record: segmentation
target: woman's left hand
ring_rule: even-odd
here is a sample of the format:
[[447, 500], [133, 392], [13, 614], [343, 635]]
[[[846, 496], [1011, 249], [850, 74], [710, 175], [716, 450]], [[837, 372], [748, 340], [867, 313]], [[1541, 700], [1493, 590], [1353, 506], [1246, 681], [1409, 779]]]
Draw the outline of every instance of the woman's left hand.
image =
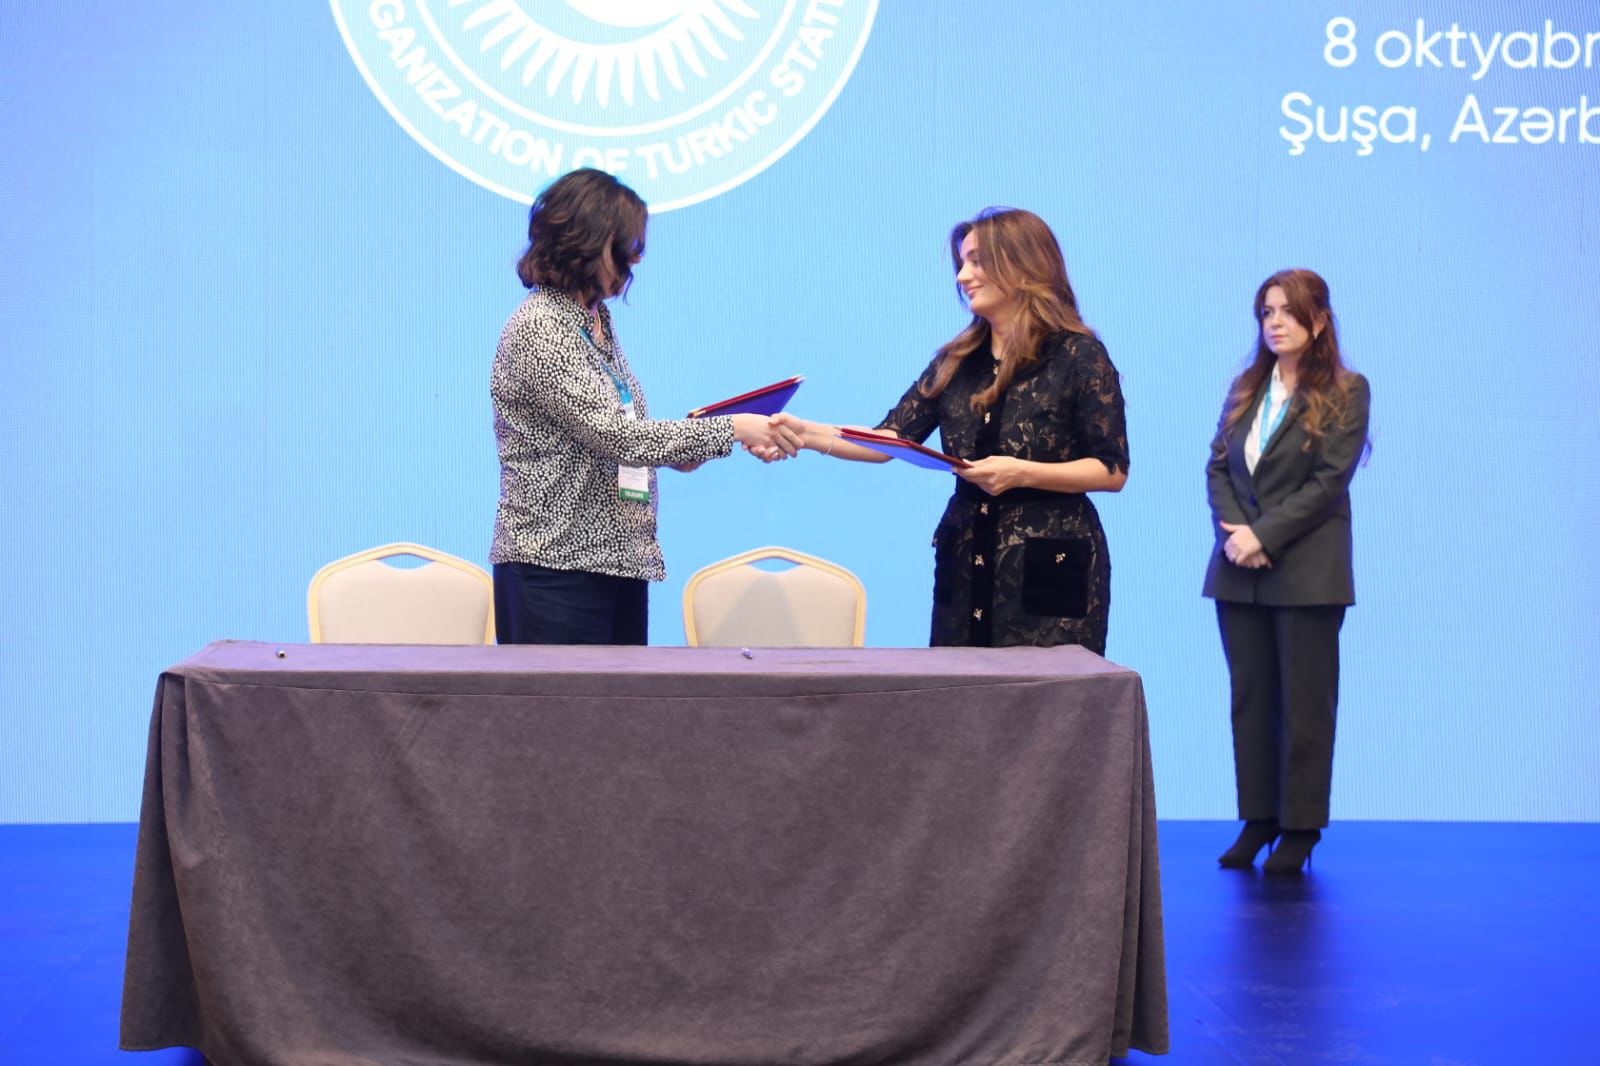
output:
[[1256, 535], [1249, 525], [1219, 522], [1219, 526], [1230, 535], [1222, 548], [1227, 560], [1242, 567], [1253, 569], [1271, 565], [1270, 560]]
[[960, 477], [977, 485], [990, 495], [997, 495], [1013, 488], [1026, 487], [1030, 463], [1026, 461], [1007, 456], [991, 456], [974, 461], [964, 468], [956, 468], [955, 473]]

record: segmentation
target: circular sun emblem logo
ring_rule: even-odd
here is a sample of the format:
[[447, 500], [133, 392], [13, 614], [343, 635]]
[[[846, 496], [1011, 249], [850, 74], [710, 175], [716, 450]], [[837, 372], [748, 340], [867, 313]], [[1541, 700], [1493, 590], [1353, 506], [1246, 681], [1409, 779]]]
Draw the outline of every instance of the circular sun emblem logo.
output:
[[818, 122], [848, 80], [870, 33], [878, 0], [330, 0], [345, 45], [375, 95], [408, 133], [438, 159], [485, 188], [527, 204], [551, 179], [578, 167], [598, 167], [616, 174], [638, 190], [656, 212], [708, 199], [749, 179], [779, 159]]

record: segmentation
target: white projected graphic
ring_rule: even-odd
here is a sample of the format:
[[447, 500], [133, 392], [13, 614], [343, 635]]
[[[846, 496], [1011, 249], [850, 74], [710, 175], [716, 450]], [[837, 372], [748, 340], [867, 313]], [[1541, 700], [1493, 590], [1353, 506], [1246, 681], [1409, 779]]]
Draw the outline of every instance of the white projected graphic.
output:
[[[874, 425], [969, 318], [954, 288], [947, 235], [990, 203], [1029, 208], [1055, 228], [1082, 308], [1121, 373], [1133, 467], [1124, 492], [1096, 497], [1113, 565], [1108, 656], [1144, 678], [1161, 816], [1231, 819], [1235, 813], [1228, 677], [1213, 604], [1199, 595], [1213, 531], [1203, 472], [1226, 388], [1255, 344], [1253, 292], [1277, 268], [1309, 266], [1331, 283], [1345, 358], [1371, 382], [1374, 451], [1353, 482], [1356, 600], [1342, 628], [1334, 818], [1600, 820], [1600, 573], [1590, 547], [1600, 515], [1600, 112], [1600, 2], [1065, 3], [949, 4], [863, 0], [350, 0], [280, 3], [6, 3], [0, 71], [29, 96], [6, 113], [0, 202], [9, 275], [0, 289], [0, 499], [0, 744], [0, 822], [129, 821], [138, 815], [153, 693], [161, 671], [215, 639], [305, 641], [307, 582], [329, 560], [402, 539], [486, 563], [500, 486], [487, 377], [502, 327], [525, 293], [512, 267], [526, 244], [527, 200], [572, 166], [609, 166], [659, 213], [628, 299], [614, 302], [619, 335], [658, 416], [802, 373], [793, 413], [842, 425]], [[934, 589], [932, 538], [956, 479], [899, 463], [846, 463], [809, 453], [768, 467], [743, 454], [659, 477], [661, 542], [669, 577], [650, 593], [651, 643], [683, 644], [682, 589], [697, 568], [766, 543], [846, 565], [868, 587], [867, 645], [927, 646]]]
[[[1438, 129], [1444, 145], [1600, 145], [1600, 96], [1592, 100], [1585, 92], [1558, 94], [1559, 98], [1542, 100], [1492, 98], [1477, 91], [1485, 79], [1504, 72], [1561, 71], [1574, 87], [1593, 84], [1593, 73], [1600, 58], [1600, 32], [1568, 29], [1547, 18], [1530, 28], [1505, 30], [1436, 24], [1420, 17], [1402, 27], [1364, 33], [1352, 17], [1338, 16], [1326, 22], [1322, 58], [1328, 67], [1339, 71], [1363, 65], [1389, 71], [1435, 72], [1432, 77], [1461, 79], [1474, 87], [1460, 99], [1448, 128]], [[1424, 153], [1434, 146], [1434, 132], [1419, 106], [1409, 103], [1325, 103], [1298, 89], [1282, 96], [1280, 111], [1286, 122], [1278, 130], [1292, 156], [1305, 155], [1309, 143], [1353, 145], [1357, 156], [1371, 156], [1379, 145], [1406, 145]]]
[[698, 202], [746, 181], [780, 158], [823, 116], [848, 79], [871, 30], [877, 0], [566, 0], [536, 5], [509, 0], [377, 0], [365, 5], [332, 0], [333, 13], [347, 47], [373, 92], [408, 133], [437, 158], [485, 188], [526, 203], [555, 176], [578, 167], [599, 167], [623, 177], [658, 211]]
[[[615, 29], [649, 30], [644, 36], [614, 44], [590, 45], [563, 35], [528, 16], [516, 3], [484, 3], [464, 22], [464, 29], [482, 33], [479, 50], [492, 58], [498, 56], [500, 70], [518, 73], [521, 84], [528, 87], [543, 74], [545, 93], [553, 98], [567, 91], [575, 104], [595, 103], [606, 110], [618, 95], [622, 104], [635, 105], [639, 86], [651, 100], [662, 100], [662, 81], [678, 93], [689, 92], [678, 57], [689, 70], [692, 81], [712, 78], [706, 59], [716, 60], [712, 67], [729, 62], [729, 51], [718, 41], [741, 42], [747, 37], [730, 15], [747, 21], [760, 18], [754, 10], [737, 0], [689, 0], [678, 3], [647, 4], [597, 0], [569, 0], [569, 7], [598, 25]], [[506, 105], [527, 114], [512, 101], [501, 98]]]

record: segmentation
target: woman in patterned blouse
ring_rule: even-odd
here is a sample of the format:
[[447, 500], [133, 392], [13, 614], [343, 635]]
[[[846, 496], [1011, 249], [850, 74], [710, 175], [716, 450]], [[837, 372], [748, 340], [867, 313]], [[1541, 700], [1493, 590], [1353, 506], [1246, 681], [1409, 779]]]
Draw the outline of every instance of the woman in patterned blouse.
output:
[[527, 247], [517, 271], [529, 294], [505, 324], [491, 369], [491, 391], [501, 472], [499, 501], [490, 556], [494, 574], [496, 626], [500, 643], [646, 644], [648, 583], [666, 575], [657, 535], [656, 466], [691, 470], [706, 460], [730, 454], [735, 440], [769, 459], [795, 454], [799, 436], [759, 415], [738, 415], [686, 420], [650, 420], [645, 398], [617, 340], [605, 301], [625, 292], [643, 252], [648, 209], [635, 192], [605, 172], [583, 168], [561, 177], [541, 193], [530, 210]]
[[[1129, 457], [1119, 376], [1104, 347], [1080, 317], [1058, 244], [1048, 226], [1033, 213], [1010, 209], [991, 209], [953, 228], [950, 245], [958, 285], [973, 316], [967, 327], [941, 348], [932, 362], [876, 429], [921, 443], [939, 428], [944, 452], [969, 460], [934, 535], [934, 587], [931, 644], [980, 646], [1080, 644], [1101, 655], [1105, 652], [1109, 612], [1110, 564], [1105, 535], [1088, 491], [1120, 491], [1127, 479]], [[883, 454], [839, 440], [836, 427], [780, 416], [779, 422], [801, 428], [806, 447], [846, 459], [883, 462]]]

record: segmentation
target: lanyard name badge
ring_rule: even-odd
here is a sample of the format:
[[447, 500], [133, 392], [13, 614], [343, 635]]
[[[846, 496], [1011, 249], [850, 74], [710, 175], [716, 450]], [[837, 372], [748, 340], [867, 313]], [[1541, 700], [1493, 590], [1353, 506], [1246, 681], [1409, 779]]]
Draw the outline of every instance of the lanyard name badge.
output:
[[1272, 395], [1272, 382], [1264, 393], [1260, 423], [1260, 433], [1259, 444], [1261, 453], [1265, 452], [1271, 438], [1281, 424], [1288, 409], [1291, 404], [1292, 396], [1286, 396], [1274, 415], [1272, 413], [1271, 399]]
[[[619, 500], [637, 502], [650, 502], [649, 469], [642, 467], [619, 465], [617, 479]], [[583, 327], [583, 334], [593, 348], [602, 355], [601, 365], [615, 387], [624, 417], [631, 420], [639, 418], [630, 389], [625, 380], [612, 369], [587, 327]]]

